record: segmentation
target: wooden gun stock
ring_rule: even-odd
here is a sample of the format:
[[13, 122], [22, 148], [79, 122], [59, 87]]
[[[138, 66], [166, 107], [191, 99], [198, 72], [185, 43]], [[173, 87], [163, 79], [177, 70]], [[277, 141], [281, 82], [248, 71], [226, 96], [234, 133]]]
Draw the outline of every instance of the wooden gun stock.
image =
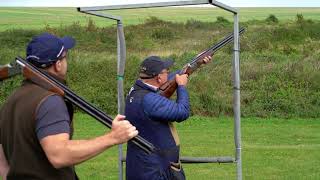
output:
[[[203, 64], [206, 63], [202, 60], [206, 57], [209, 56], [211, 56], [220, 49], [229, 43], [233, 41], [233, 33], [231, 33], [222, 40], [212, 46], [204, 51], [203, 51], [193, 58], [190, 62], [191, 63], [186, 64], [182, 70], [180, 71], [180, 75], [182, 74], [186, 74], [190, 75], [196, 70]], [[168, 98], [172, 96], [173, 92], [174, 93], [178, 86], [175, 80], [175, 78], [172, 78], [174, 79], [168, 81], [159, 88], [160, 94], [161, 95]], [[245, 28], [241, 28], [239, 31], [240, 36], [245, 30]]]
[[6, 79], [9, 78], [9, 71], [7, 66], [2, 66], [4, 67], [0, 67], [0, 79], [1, 81]]
[[23, 76], [28, 79], [49, 91], [56, 93], [62, 96], [66, 96], [65, 95], [64, 91], [52, 82], [44, 77], [31, 70], [31, 69], [26, 67], [24, 68], [23, 69]]
[[176, 84], [175, 76], [173, 79], [169, 80], [159, 88], [160, 92], [160, 96], [161, 95], [165, 97], [170, 98], [172, 95], [176, 90], [178, 86], [177, 82]]
[[21, 67], [17, 64], [14, 62], [10, 62], [12, 63], [2, 66], [0, 66], [0, 81], [10, 78], [16, 75], [21, 74]]

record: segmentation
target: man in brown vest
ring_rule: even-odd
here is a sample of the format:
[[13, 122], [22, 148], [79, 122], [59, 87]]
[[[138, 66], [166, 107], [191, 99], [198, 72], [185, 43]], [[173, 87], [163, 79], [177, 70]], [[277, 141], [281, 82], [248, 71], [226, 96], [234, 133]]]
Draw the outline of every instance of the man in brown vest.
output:
[[[70, 180], [77, 179], [74, 169], [74, 165], [78, 164], [95, 156], [112, 146], [126, 142], [137, 135], [139, 131], [126, 120], [124, 116], [118, 115], [113, 121], [111, 131], [101, 136], [87, 140], [71, 140], [73, 129], [72, 121], [73, 113], [72, 105], [60, 96], [41, 87], [26, 79], [23, 83], [21, 87], [14, 92], [0, 109], [0, 173], [3, 179], [23, 179]], [[67, 53], [75, 44], [74, 38], [69, 37], [59, 38], [51, 34], [45, 33], [34, 37], [27, 47], [27, 55], [26, 60], [38, 67], [46, 71], [60, 81], [64, 83], [67, 70]]]

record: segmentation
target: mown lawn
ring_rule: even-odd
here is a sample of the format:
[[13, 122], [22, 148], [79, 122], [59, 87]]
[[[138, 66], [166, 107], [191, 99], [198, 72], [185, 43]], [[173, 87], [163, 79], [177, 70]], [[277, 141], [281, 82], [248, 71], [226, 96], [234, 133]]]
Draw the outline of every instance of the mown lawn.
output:
[[[18, 7], [12, 8], [4, 7], [0, 7], [0, 31], [12, 29], [39, 29], [46, 26], [55, 27], [70, 25], [75, 22], [77, 22], [83, 25], [87, 24], [89, 18], [93, 19], [99, 27], [103, 27], [112, 25], [116, 22], [103, 18], [95, 17], [91, 15], [87, 15], [77, 12], [76, 8], [24, 8]], [[139, 24], [144, 23], [145, 19], [151, 16], [154, 16], [164, 20], [176, 22], [185, 22], [191, 19], [196, 19], [205, 22], [214, 22], [218, 16], [222, 16], [232, 21], [233, 19], [232, 14], [217, 8], [209, 8], [187, 7], [181, 8], [171, 7], [169, 8], [157, 8], [141, 9], [108, 11], [107, 14], [117, 15], [122, 17], [125, 25]], [[239, 8], [240, 14], [240, 21], [242, 22], [252, 20], [265, 20], [270, 14], [274, 14], [280, 20], [295, 20], [297, 14], [302, 14], [307, 19], [320, 20], [320, 8]]]
[[[242, 122], [243, 179], [312, 179], [316, 180], [320, 178], [320, 151], [320, 119], [276, 119], [244, 118]], [[217, 118], [192, 116], [188, 121], [176, 125], [181, 139], [182, 156], [234, 156], [233, 128], [233, 122], [232, 118]], [[115, 147], [93, 159], [77, 166], [77, 172], [81, 179], [118, 179], [117, 164], [117, 148]], [[226, 179], [236, 179], [236, 168], [235, 164], [185, 164], [184, 169], [189, 180]], [[75, 117], [75, 124], [76, 128], [75, 135], [75, 139], [84, 138], [88, 138], [103, 134], [105, 132], [105, 128], [93, 119], [81, 113], [77, 113]]]

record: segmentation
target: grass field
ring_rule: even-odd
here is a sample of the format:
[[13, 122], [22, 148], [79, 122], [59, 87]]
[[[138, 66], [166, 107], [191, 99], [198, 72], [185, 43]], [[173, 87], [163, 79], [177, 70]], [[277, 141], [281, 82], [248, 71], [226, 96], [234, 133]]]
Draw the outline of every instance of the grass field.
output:
[[[77, 12], [76, 8], [2, 8], [0, 10], [0, 31], [11, 29], [17, 29], [21, 28], [26, 29], [38, 29], [46, 26], [55, 27], [62, 25], [69, 25], [75, 22], [78, 22], [83, 25], [87, 23], [89, 18], [93, 19], [99, 27], [114, 25], [116, 23], [113, 21], [84, 14]], [[187, 7], [185, 8], [156, 8], [150, 9], [118, 10], [107, 12], [111, 14], [123, 17], [124, 23], [126, 25], [143, 23], [145, 19], [151, 16], [155, 16], [161, 19], [170, 21], [181, 22], [185, 22], [186, 20], [193, 19], [210, 22], [215, 21], [217, 16], [222, 16], [230, 20], [234, 19], [231, 14], [218, 8], [205, 8]], [[273, 14], [281, 20], [294, 20], [297, 14], [302, 14], [307, 19], [320, 20], [320, 8], [240, 8], [240, 21], [259, 20], [264, 20], [271, 14]]]
[[[253, 179], [251, 180], [264, 179], [280, 180], [287, 179], [299, 179], [318, 180], [320, 177], [320, 152], [320, 135], [319, 131], [320, 127], [319, 119], [268, 119], [244, 118], [242, 122], [243, 179]], [[232, 118], [218, 118], [202, 117], [194, 116], [187, 121], [176, 125], [181, 139], [182, 156], [200, 156], [204, 157], [209, 156], [234, 156], [233, 127], [233, 122]], [[81, 179], [117, 179], [117, 148], [113, 148], [108, 151], [87, 162], [77, 166], [77, 172]], [[235, 164], [185, 164], [184, 167], [186, 173], [187, 179], [192, 180], [225, 179], [236, 179], [236, 168]], [[78, 112], [76, 115], [76, 125], [75, 138], [88, 138], [103, 134], [105, 132], [105, 128], [93, 119]]]

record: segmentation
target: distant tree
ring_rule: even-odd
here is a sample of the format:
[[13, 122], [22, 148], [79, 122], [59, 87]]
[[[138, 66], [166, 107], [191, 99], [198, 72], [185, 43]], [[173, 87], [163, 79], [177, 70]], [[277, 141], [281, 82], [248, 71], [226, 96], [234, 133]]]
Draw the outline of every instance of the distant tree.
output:
[[277, 17], [275, 15], [271, 14], [266, 18], [266, 21], [269, 23], [278, 23], [279, 21]]
[[301, 14], [297, 14], [296, 17], [296, 22], [300, 24], [304, 22], [305, 21], [303, 15]]
[[229, 20], [228, 20], [222, 16], [218, 16], [217, 19], [218, 24], [219, 23], [224, 23], [222, 24], [226, 23], [230, 23]]
[[88, 32], [92, 32], [96, 31], [97, 27], [94, 21], [90, 18], [89, 18], [86, 28], [86, 29]]

